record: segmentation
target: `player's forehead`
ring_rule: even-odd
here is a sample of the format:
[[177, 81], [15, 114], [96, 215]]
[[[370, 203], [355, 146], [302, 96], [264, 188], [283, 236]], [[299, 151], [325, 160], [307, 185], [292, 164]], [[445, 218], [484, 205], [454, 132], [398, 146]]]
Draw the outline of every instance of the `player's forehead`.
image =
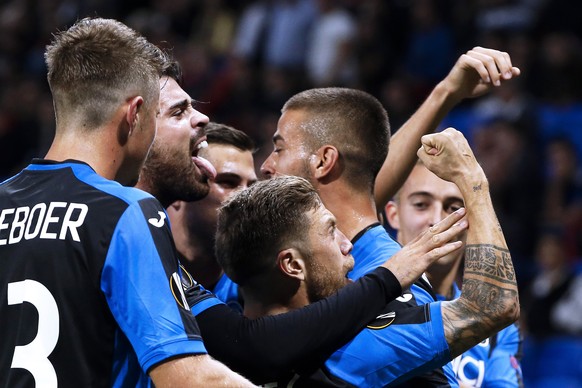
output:
[[424, 195], [440, 199], [449, 197], [462, 198], [460, 191], [456, 185], [440, 178], [425, 167], [424, 165], [418, 164], [414, 168], [405, 182], [400, 191], [400, 199], [404, 199], [416, 195]]
[[336, 224], [336, 219], [334, 215], [321, 203], [318, 206], [312, 209], [308, 213], [309, 218], [310, 216], [311, 221], [311, 225], [319, 229], [323, 229], [327, 228]]
[[277, 129], [273, 136], [273, 143], [279, 142], [290, 143], [302, 142], [306, 135], [305, 127], [307, 118], [305, 112], [298, 110], [288, 110], [283, 112], [277, 124]]
[[199, 155], [205, 158], [218, 168], [221, 165], [225, 165], [231, 170], [239, 170], [247, 172], [252, 171], [254, 172], [254, 160], [252, 152], [248, 150], [241, 150], [233, 145], [227, 144], [209, 143], [208, 146], [200, 151]]
[[160, 80], [160, 98], [159, 96], [160, 108], [162, 110], [166, 110], [177, 104], [184, 103], [191, 103], [191, 98], [173, 78], [169, 77], [161, 77]]

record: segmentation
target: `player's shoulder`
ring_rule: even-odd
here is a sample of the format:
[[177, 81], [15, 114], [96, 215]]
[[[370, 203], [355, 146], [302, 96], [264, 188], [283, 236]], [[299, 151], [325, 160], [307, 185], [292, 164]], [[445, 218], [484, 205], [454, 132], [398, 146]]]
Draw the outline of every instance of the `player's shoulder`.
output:
[[104, 193], [117, 198], [127, 203], [128, 205], [140, 202], [144, 200], [158, 202], [152, 195], [142, 190], [137, 188], [124, 186], [117, 182], [102, 178], [102, 179], [94, 182], [93, 186]]
[[153, 225], [160, 227], [158, 224], [163, 222], [166, 217], [165, 211], [157, 199], [150, 194], [140, 189], [123, 185], [116, 181], [110, 180], [99, 175], [88, 166], [81, 163], [71, 165], [71, 169], [76, 179], [86, 185], [88, 189], [79, 190], [79, 196], [91, 203], [92, 209], [109, 209], [102, 212], [104, 217], [121, 217], [121, 214], [125, 214], [124, 219], [128, 222], [133, 222], [134, 217], [141, 214]]
[[[32, 173], [38, 172], [43, 173], [51, 173], [54, 179], [60, 179], [63, 184], [80, 193], [79, 195], [90, 196], [98, 195], [97, 192], [113, 197], [115, 197], [129, 204], [140, 201], [144, 199], [153, 199], [152, 195], [142, 190], [132, 187], [125, 186], [116, 181], [108, 179], [100, 175], [90, 166], [84, 162], [76, 160], [67, 160], [63, 162], [57, 162], [39, 159], [35, 159], [24, 171]], [[85, 189], [78, 190], [80, 185], [85, 187]]]

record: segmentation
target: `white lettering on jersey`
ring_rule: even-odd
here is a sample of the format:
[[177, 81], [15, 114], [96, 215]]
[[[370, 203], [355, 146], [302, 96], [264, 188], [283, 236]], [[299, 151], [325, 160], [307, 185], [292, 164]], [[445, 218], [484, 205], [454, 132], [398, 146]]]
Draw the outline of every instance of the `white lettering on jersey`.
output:
[[28, 279], [23, 281], [8, 283], [7, 293], [8, 305], [14, 305], [26, 302], [32, 304], [38, 312], [38, 330], [34, 339], [26, 345], [19, 345], [15, 347], [12, 361], [11, 368], [26, 369], [32, 374], [37, 387], [58, 388], [58, 382], [55, 370], [48, 358], [56, 346], [59, 336], [59, 313], [57, 304], [51, 292], [42, 284], [33, 280]]
[[3, 209], [0, 213], [0, 245], [14, 244], [19, 243], [22, 239], [29, 240], [36, 238], [57, 240], [56, 239], [64, 240], [69, 234], [74, 241], [80, 242], [80, 237], [77, 229], [84, 223], [88, 210], [87, 204], [59, 202], [52, 202], [48, 204], [42, 203], [37, 204], [31, 208], [27, 206], [15, 208], [11, 208]]
[[[481, 387], [484, 378], [485, 370], [485, 364], [484, 360], [478, 360], [468, 355], [462, 354], [454, 359], [452, 362], [453, 370], [459, 381], [469, 385], [473, 387]], [[468, 378], [465, 372], [465, 367], [469, 366], [470, 368], [471, 365], [478, 370], [478, 374], [476, 379], [472, 379]]]

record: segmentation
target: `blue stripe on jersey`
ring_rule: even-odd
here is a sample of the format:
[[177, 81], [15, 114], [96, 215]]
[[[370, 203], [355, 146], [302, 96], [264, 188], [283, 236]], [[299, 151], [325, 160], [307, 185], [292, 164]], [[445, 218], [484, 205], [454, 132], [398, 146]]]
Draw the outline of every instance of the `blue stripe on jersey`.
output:
[[[122, 215], [115, 230], [103, 269], [101, 286], [113, 314], [120, 327], [132, 344], [142, 368], [147, 371], [151, 366], [173, 355], [193, 353], [206, 353], [201, 340], [193, 341], [186, 334], [178, 308], [171, 290], [155, 244], [150, 234], [148, 226], [138, 203], [133, 203]], [[134, 236], [142, 236], [139, 241]]]

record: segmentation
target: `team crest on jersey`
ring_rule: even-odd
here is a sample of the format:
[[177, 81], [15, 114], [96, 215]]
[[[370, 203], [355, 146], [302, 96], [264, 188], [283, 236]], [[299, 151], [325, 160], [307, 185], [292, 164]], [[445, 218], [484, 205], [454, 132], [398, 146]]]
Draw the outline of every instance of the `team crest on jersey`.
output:
[[387, 327], [394, 322], [396, 316], [396, 312], [392, 311], [393, 312], [390, 312], [378, 315], [372, 322], [367, 325], [367, 328], [374, 330], [379, 330]]

